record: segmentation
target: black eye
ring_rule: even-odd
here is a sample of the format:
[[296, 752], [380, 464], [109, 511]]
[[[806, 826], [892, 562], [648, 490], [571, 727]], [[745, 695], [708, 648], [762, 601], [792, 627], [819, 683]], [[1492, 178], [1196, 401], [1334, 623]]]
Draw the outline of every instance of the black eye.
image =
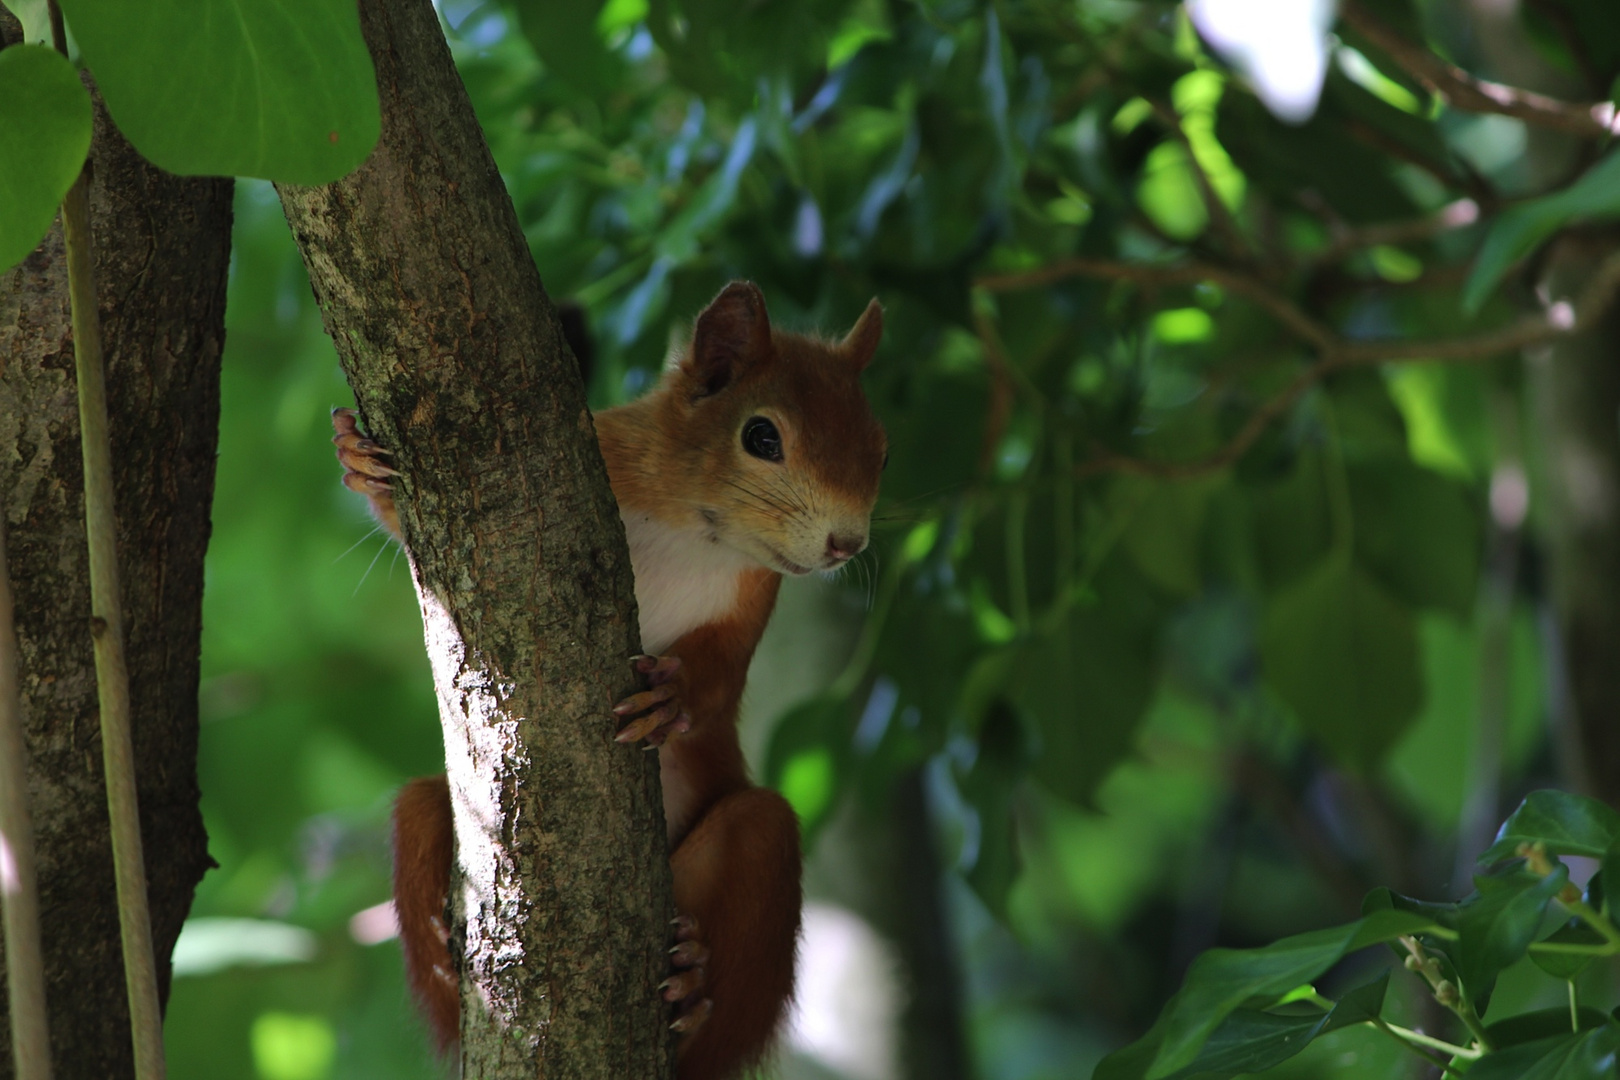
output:
[[780, 462], [784, 458], [780, 433], [771, 421], [763, 417], [755, 416], [746, 421], [741, 436], [743, 448], [751, 455], [767, 461]]
[[886, 450], [880, 467], [880, 471], [885, 471], [889, 462], [889, 454]]

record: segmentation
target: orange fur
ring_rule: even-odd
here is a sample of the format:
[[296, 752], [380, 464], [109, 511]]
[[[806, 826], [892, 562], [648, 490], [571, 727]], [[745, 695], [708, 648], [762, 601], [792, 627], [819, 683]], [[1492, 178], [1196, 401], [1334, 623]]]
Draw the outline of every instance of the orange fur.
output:
[[[674, 682], [691, 727], [669, 735], [659, 751], [677, 909], [695, 920], [709, 956], [701, 992], [714, 1004], [706, 1020], [681, 1042], [680, 1080], [724, 1080], [764, 1055], [791, 999], [801, 904], [798, 825], [785, 799], [750, 783], [735, 727], [749, 664], [775, 605], [782, 573], [838, 566], [863, 545], [887, 445], [857, 382], [881, 335], [881, 310], [874, 302], [841, 343], [773, 331], [756, 287], [734, 282], [700, 316], [689, 348], [652, 395], [596, 416], [601, 447], [631, 543], [646, 648], [682, 660]], [[408, 783], [395, 810], [395, 893], [409, 980], [442, 1047], [458, 1038], [460, 997], [443, 928], [453, 840], [452, 808], [443, 776]], [[385, 525], [393, 522], [387, 471], [347, 414], [337, 422], [339, 455], [351, 472], [344, 482], [367, 495]], [[760, 460], [741, 449], [738, 432], [761, 415], [776, 425], [783, 451], [782, 461]]]

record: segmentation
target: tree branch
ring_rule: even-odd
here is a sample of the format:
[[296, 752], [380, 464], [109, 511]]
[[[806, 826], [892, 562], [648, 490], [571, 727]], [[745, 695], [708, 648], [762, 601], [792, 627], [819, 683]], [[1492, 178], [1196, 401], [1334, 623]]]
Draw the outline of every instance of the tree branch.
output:
[[1480, 207], [1473, 199], [1463, 198], [1447, 204], [1433, 213], [1414, 219], [1355, 227], [1347, 226], [1341, 221], [1330, 223], [1331, 237], [1329, 245], [1325, 250], [1310, 257], [1307, 263], [1318, 266], [1337, 262], [1351, 252], [1378, 246], [1423, 242], [1449, 231], [1471, 225], [1479, 220]]
[[1573, 103], [1479, 78], [1452, 64], [1422, 46], [1404, 38], [1352, 0], [1340, 3], [1339, 15], [1342, 21], [1390, 56], [1402, 68], [1456, 109], [1510, 116], [1529, 123], [1588, 139], [1602, 139], [1620, 133], [1620, 118], [1612, 102]]
[[1126, 281], [1149, 286], [1186, 285], [1213, 283], [1261, 307], [1302, 340], [1319, 350], [1324, 350], [1337, 343], [1333, 332], [1268, 285], [1242, 271], [1211, 263], [1189, 262], [1169, 264], [1139, 263], [1074, 256], [1033, 270], [981, 276], [974, 284], [990, 292], [1009, 292], [1043, 285], [1074, 276]]
[[616, 743], [611, 704], [633, 689], [630, 656], [638, 649], [631, 565], [577, 371], [429, 0], [361, 0], [361, 25], [376, 66], [382, 107], [382, 135], [366, 166], [332, 186], [279, 189], [318, 300], [368, 428], [394, 455], [396, 500], [422, 613], [444, 730], [459, 872], [453, 874], [454, 942], [461, 954], [463, 1072], [486, 1079], [553, 1077], [647, 1080], [672, 1075], [673, 1039], [657, 986], [669, 972], [671, 890], [656, 757]]
[[1301, 371], [1284, 389], [1262, 404], [1224, 446], [1207, 457], [1187, 462], [1158, 461], [1102, 452], [1074, 467], [1079, 478], [1118, 472], [1179, 480], [1204, 475], [1234, 464], [1280, 416], [1284, 415], [1312, 387], [1339, 371], [1395, 361], [1446, 363], [1480, 361], [1548, 342], [1590, 328], [1608, 308], [1620, 286], [1620, 257], [1618, 253], [1600, 265], [1574, 303], [1559, 301], [1503, 327], [1440, 339], [1346, 340], [1305, 312], [1280, 292], [1242, 271], [1209, 263], [1147, 264], [1088, 258], [1070, 258], [1034, 270], [981, 277], [976, 284], [990, 292], [1003, 292], [1039, 286], [1076, 275], [1156, 286], [1212, 281], [1264, 309], [1317, 350], [1318, 360]]

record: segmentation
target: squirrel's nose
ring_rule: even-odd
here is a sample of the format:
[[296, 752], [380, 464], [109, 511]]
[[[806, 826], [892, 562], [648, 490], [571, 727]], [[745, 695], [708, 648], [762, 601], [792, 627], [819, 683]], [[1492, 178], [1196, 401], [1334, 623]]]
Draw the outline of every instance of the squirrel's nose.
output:
[[863, 550], [868, 540], [864, 535], [846, 536], [842, 537], [830, 533], [827, 539], [827, 556], [841, 562], [850, 559]]

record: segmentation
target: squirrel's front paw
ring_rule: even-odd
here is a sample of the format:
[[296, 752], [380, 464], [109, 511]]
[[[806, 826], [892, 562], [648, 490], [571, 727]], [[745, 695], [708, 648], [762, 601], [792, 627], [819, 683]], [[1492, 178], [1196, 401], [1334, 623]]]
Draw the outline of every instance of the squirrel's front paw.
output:
[[346, 487], [367, 497], [375, 516], [392, 535], [399, 537], [400, 531], [389, 478], [400, 475], [385, 459], [393, 456], [360, 431], [353, 410], [339, 407], [332, 414], [336, 454], [345, 471], [342, 480]]
[[669, 1027], [686, 1035], [694, 1031], [710, 1016], [713, 1002], [702, 994], [705, 981], [704, 965], [709, 961], [710, 952], [701, 940], [699, 925], [694, 917], [682, 915], [674, 920], [677, 944], [669, 950], [676, 973], [661, 983], [659, 989], [665, 1001], [677, 1003], [676, 1015]]
[[636, 670], [647, 677], [650, 689], [632, 695], [614, 706], [613, 712], [620, 717], [635, 716], [616, 736], [616, 742], [627, 743], [644, 740], [652, 747], [660, 746], [671, 736], [690, 730], [691, 719], [681, 706], [678, 688], [673, 680], [680, 667], [680, 660], [676, 657], [638, 656], [631, 660]]
[[391, 496], [390, 478], [399, 475], [384, 459], [393, 455], [360, 432], [353, 410], [345, 408], [333, 409], [334, 442], [338, 459], [346, 470], [343, 480], [345, 486], [368, 497]]

